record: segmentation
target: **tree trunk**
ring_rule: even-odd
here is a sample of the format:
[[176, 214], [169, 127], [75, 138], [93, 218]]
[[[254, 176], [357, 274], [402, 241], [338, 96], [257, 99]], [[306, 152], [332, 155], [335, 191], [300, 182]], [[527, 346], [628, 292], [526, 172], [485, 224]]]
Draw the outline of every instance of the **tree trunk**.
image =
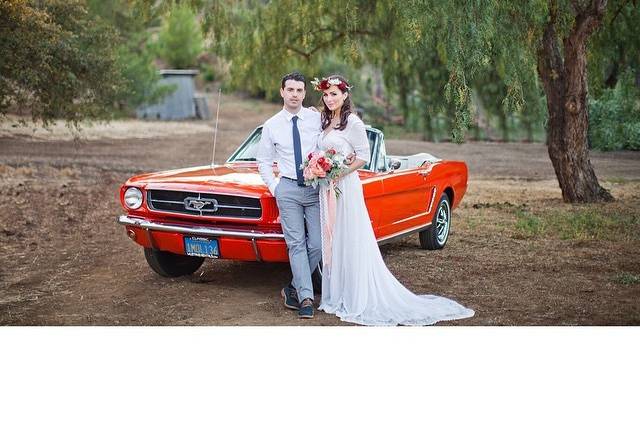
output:
[[500, 111], [499, 116], [500, 127], [502, 132], [502, 138], [503, 142], [509, 142], [510, 137], [506, 113], [503, 112], [505, 111]]
[[422, 136], [422, 140], [427, 141], [432, 141], [437, 142], [433, 136], [434, 136], [433, 132], [432, 119], [431, 114], [428, 113], [424, 115], [424, 120]]
[[533, 124], [531, 119], [527, 116], [524, 120], [525, 130], [526, 128], [527, 140], [529, 142], [533, 142], [534, 137], [533, 134]]
[[548, 152], [554, 168], [565, 202], [589, 202], [612, 201], [613, 197], [607, 190], [600, 186], [590, 161], [587, 140], [588, 123], [586, 46], [588, 38], [599, 24], [604, 14], [607, 0], [592, 0], [586, 8], [579, 9], [578, 2], [574, 2], [576, 13], [575, 21], [569, 35], [563, 41], [564, 59], [560, 51], [555, 27], [557, 7], [556, 0], [550, 0], [550, 19], [545, 29], [538, 55], [538, 71], [544, 87], [549, 115], [547, 134]]

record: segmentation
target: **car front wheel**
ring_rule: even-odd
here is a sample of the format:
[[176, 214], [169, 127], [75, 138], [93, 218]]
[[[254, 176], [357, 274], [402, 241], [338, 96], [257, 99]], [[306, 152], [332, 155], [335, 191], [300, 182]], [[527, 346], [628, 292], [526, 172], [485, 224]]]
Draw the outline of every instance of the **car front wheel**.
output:
[[448, 239], [451, 222], [451, 211], [449, 198], [446, 193], [443, 193], [438, 203], [438, 206], [431, 226], [426, 230], [419, 233], [420, 246], [424, 249], [433, 250], [443, 249]]
[[192, 274], [201, 266], [205, 258], [191, 256], [181, 255], [149, 248], [144, 248], [145, 259], [153, 271], [164, 277], [177, 277]]

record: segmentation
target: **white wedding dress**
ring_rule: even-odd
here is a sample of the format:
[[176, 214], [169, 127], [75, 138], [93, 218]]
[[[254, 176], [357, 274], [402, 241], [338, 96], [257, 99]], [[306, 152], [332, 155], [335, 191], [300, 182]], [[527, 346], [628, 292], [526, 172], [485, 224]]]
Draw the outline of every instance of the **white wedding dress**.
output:
[[[326, 187], [321, 187], [320, 192], [323, 267], [322, 296], [319, 309], [338, 316], [341, 320], [363, 325], [389, 326], [396, 325], [429, 325], [439, 321], [467, 318], [474, 315], [474, 311], [446, 298], [432, 295], [415, 295], [401, 284], [387, 268], [382, 257], [373, 231], [363, 195], [362, 185], [357, 172], [353, 172], [339, 180], [337, 187], [341, 193], [330, 208], [330, 197], [336, 196]], [[352, 113], [345, 130], [333, 130], [320, 136], [319, 148], [326, 151], [331, 148], [346, 155], [355, 152], [357, 157], [369, 162], [369, 146], [363, 122]], [[335, 215], [330, 214], [335, 210]]]

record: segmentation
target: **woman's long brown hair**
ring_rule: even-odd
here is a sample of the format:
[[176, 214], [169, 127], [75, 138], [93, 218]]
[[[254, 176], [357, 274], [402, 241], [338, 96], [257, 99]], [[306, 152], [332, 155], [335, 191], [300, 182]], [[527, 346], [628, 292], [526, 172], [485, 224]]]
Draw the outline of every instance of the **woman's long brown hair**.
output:
[[[351, 113], [352, 109], [351, 99], [350, 92], [347, 90], [349, 94], [345, 100], [341, 108], [340, 117], [340, 124], [336, 129], [340, 130], [344, 130], [346, 127], [348, 122], [348, 118]], [[330, 125], [333, 113], [327, 106], [324, 100], [323, 96], [321, 96], [323, 107], [324, 107], [321, 113], [321, 118], [322, 130], [324, 130]], [[336, 78], [339, 79], [347, 85], [348, 84], [345, 78], [339, 75], [332, 75], [326, 78], [328, 79], [332, 79]]]

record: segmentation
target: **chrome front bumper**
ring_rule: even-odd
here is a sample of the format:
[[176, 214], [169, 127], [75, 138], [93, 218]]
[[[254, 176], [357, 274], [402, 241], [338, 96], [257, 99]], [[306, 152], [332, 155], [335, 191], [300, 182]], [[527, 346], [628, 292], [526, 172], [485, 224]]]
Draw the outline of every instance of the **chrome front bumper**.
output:
[[257, 261], [261, 262], [262, 258], [256, 240], [267, 239], [284, 241], [284, 235], [281, 233], [269, 233], [257, 231], [242, 231], [217, 227], [182, 225], [178, 225], [154, 222], [148, 220], [121, 215], [117, 220], [119, 224], [136, 227], [143, 229], [147, 235], [152, 248], [158, 248], [150, 231], [160, 231], [180, 233], [188, 235], [205, 236], [243, 238], [251, 241], [254, 253]]
[[148, 220], [121, 215], [118, 218], [117, 222], [122, 225], [138, 227], [146, 230], [174, 232], [191, 235], [206, 236], [217, 236], [242, 238], [251, 240], [262, 239], [279, 239], [284, 240], [284, 235], [281, 233], [269, 233], [257, 231], [243, 231], [228, 229], [217, 227], [202, 226], [180, 225], [167, 224], [158, 222], [153, 222]]

